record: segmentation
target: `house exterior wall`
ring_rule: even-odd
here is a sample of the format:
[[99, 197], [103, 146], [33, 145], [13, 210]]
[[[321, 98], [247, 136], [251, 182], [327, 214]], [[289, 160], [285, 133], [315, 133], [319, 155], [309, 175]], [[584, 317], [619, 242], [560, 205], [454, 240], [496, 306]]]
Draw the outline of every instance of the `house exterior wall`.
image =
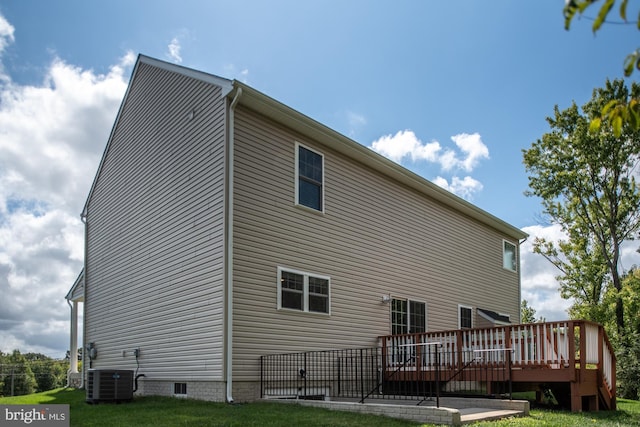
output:
[[[235, 117], [233, 355], [234, 390], [248, 389], [241, 383], [259, 380], [259, 356], [263, 354], [377, 346], [377, 336], [390, 334], [390, 304], [381, 302], [383, 294], [426, 302], [428, 330], [458, 329], [458, 305], [489, 309], [519, 318], [520, 286], [519, 273], [503, 269], [503, 238], [518, 246], [518, 241], [336, 152], [323, 145], [323, 141], [310, 140], [245, 108], [237, 108]], [[330, 277], [331, 315], [277, 309], [277, 267], [283, 267]], [[321, 213], [295, 205], [295, 152], [296, 142], [324, 154], [325, 212]]]
[[[226, 102], [218, 86], [139, 62], [87, 205], [87, 239], [85, 321], [85, 344], [94, 343], [99, 356], [90, 363], [93, 368], [139, 369], [149, 392], [169, 395], [173, 381], [201, 381], [212, 385], [207, 390], [191, 387], [199, 397], [223, 401], [224, 292], [224, 182]], [[137, 365], [133, 350], [141, 350]]]

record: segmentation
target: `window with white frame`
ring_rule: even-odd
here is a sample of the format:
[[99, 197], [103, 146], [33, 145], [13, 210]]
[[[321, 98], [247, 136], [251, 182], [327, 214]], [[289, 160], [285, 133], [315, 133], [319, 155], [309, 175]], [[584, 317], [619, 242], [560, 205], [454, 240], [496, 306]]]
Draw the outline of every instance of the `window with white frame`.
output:
[[420, 333], [426, 331], [426, 303], [407, 299], [392, 298], [391, 303], [391, 331], [392, 335], [410, 333]]
[[296, 204], [308, 207], [321, 212], [324, 210], [323, 202], [324, 198], [324, 160], [323, 155], [299, 144], [296, 144]]
[[278, 271], [278, 309], [287, 309], [313, 313], [330, 314], [330, 277], [281, 268], [279, 266]]
[[472, 316], [472, 307], [461, 305], [458, 306], [459, 316], [459, 326], [458, 324], [459, 329], [469, 329], [473, 327]]
[[513, 271], [517, 271], [517, 253], [516, 249], [517, 249], [516, 245], [508, 241], [503, 240], [503, 268]]

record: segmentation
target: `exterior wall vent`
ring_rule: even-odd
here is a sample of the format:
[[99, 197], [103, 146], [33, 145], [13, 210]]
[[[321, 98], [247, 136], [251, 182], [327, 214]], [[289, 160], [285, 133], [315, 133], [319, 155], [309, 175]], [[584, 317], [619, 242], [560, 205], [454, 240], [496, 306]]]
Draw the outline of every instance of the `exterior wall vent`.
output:
[[87, 379], [87, 392], [86, 401], [90, 403], [105, 402], [114, 402], [129, 401], [133, 399], [133, 370], [101, 369], [89, 369]]

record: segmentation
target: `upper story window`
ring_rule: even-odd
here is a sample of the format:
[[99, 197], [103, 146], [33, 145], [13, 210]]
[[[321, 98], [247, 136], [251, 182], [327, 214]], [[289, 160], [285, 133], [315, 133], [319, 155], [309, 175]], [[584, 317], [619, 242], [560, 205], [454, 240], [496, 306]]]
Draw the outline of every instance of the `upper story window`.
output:
[[306, 312], [330, 314], [330, 281], [329, 277], [278, 268], [278, 309], [290, 309]]
[[517, 258], [516, 245], [505, 240], [503, 242], [503, 268], [513, 271], [517, 271]]
[[302, 205], [316, 210], [321, 212], [324, 210], [323, 203], [324, 198], [323, 183], [324, 174], [323, 155], [320, 154], [299, 144], [296, 144], [296, 157], [297, 161], [296, 176], [296, 204]]
[[472, 316], [472, 307], [460, 305], [458, 306], [459, 314], [459, 329], [469, 329], [473, 327]]

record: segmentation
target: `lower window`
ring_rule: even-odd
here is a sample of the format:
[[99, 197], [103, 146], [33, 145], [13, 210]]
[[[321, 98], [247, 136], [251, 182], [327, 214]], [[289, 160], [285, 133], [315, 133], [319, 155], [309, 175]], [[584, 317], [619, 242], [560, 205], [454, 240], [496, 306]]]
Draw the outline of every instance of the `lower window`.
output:
[[281, 268], [279, 266], [278, 271], [278, 309], [288, 309], [316, 313], [330, 314], [330, 277]]
[[472, 307], [464, 306], [459, 304], [459, 329], [469, 329], [473, 327], [472, 322]]

